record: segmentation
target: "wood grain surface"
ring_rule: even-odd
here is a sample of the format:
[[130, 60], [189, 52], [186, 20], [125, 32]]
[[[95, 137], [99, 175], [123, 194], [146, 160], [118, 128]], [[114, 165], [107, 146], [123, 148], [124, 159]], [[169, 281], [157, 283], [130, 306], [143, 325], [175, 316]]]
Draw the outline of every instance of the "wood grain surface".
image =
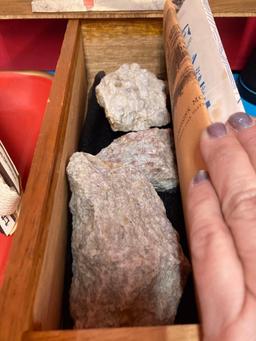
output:
[[[31, 0], [1, 0], [0, 9], [0, 19], [21, 18], [81, 18], [118, 17], [162, 17], [162, 12], [138, 12], [134, 13], [130, 12], [118, 12], [100, 13], [96, 12], [90, 13], [86, 12], [82, 13], [32, 13], [31, 6]], [[215, 16], [256, 16], [256, 7], [255, 0], [209, 0], [212, 9]]]
[[[87, 82], [81, 34], [79, 29], [76, 49], [72, 61], [73, 65], [71, 73], [71, 77], [67, 85], [69, 89], [66, 98], [65, 115], [62, 119], [66, 120], [63, 124], [62, 134], [59, 138], [60, 146], [56, 154], [55, 171], [52, 181], [46, 211], [46, 215], [45, 226], [47, 226], [47, 238], [44, 250], [45, 255], [42, 266], [33, 309], [33, 325], [41, 330], [56, 329], [60, 326], [60, 322], [62, 317], [62, 306], [66, 252], [66, 246], [68, 223], [68, 212], [69, 194], [66, 173], [66, 168], [69, 158], [77, 149], [78, 141], [85, 114], [85, 106], [87, 90]], [[65, 72], [64, 68], [61, 72]]]
[[[65, 259], [58, 258], [64, 255], [62, 251], [65, 246], [65, 240], [60, 235], [59, 226], [52, 223], [66, 221], [62, 211], [57, 211], [53, 215], [54, 201], [53, 194], [57, 189], [58, 198], [66, 208], [65, 192], [59, 189], [59, 181], [64, 182], [63, 171], [63, 158], [67, 157], [67, 153], [71, 151], [66, 142], [69, 141], [66, 135], [67, 123], [73, 120], [76, 122], [80, 111], [78, 107], [69, 111], [72, 95], [71, 91], [75, 72], [77, 47], [80, 30], [80, 23], [76, 20], [70, 20], [68, 25], [50, 96], [35, 152], [25, 193], [24, 193], [18, 225], [13, 242], [3, 286], [1, 289], [0, 300], [1, 317], [0, 322], [0, 341], [20, 340], [24, 331], [29, 330], [40, 329], [43, 322], [45, 314], [49, 313], [49, 320], [51, 324], [57, 321], [60, 310], [59, 303], [61, 291], [52, 297], [56, 292], [56, 288], [61, 288], [63, 281], [62, 275]], [[70, 145], [75, 144], [73, 133], [70, 137]], [[52, 289], [53, 292], [45, 293], [45, 302], [43, 296], [45, 290]], [[46, 255], [49, 259], [45, 269], [44, 262]], [[55, 269], [55, 274], [59, 279], [53, 276], [52, 270]], [[50, 305], [46, 304], [50, 298]], [[49, 311], [45, 311], [45, 304]], [[55, 215], [62, 216], [58, 219]], [[76, 99], [74, 103], [79, 103]], [[47, 271], [46, 276], [43, 271]]]
[[150, 19], [132, 19], [90, 20], [82, 20], [82, 31], [87, 72], [89, 84], [91, 84], [94, 77], [98, 71], [103, 70], [108, 73], [115, 70], [121, 65], [125, 63], [137, 63], [158, 75], [165, 75], [165, 60], [163, 47], [162, 24], [162, 19]]
[[76, 331], [64, 331], [42, 332], [32, 332], [24, 335], [24, 341], [88, 341], [199, 341], [200, 337], [200, 331], [198, 326], [194, 325], [187, 325], [183, 326], [161, 327], [137, 328], [106, 329]]

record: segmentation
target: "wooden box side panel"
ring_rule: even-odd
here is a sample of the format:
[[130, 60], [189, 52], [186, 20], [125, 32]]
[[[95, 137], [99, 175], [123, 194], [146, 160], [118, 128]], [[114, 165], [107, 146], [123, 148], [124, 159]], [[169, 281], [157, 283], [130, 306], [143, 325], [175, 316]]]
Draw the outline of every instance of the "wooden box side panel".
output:
[[[25, 194], [22, 201], [21, 212], [10, 255], [9, 262], [0, 296], [0, 304], [2, 315], [0, 322], [0, 340], [20, 340], [23, 332], [33, 328], [33, 316], [35, 295], [37, 291], [47, 242], [52, 233], [47, 225], [49, 212], [50, 196], [53, 186], [57, 186], [56, 181], [59, 175], [58, 163], [63, 153], [63, 135], [67, 119], [67, 109], [70, 103], [69, 91], [75, 65], [74, 57], [77, 49], [78, 36], [80, 32], [80, 21], [70, 21], [67, 29], [52, 88], [36, 149]], [[56, 261], [51, 258], [51, 262]]]
[[102, 70], [108, 73], [117, 69], [121, 65], [125, 63], [137, 63], [156, 74], [161, 76], [165, 75], [165, 61], [163, 45], [162, 24], [162, 19], [130, 19], [122, 20], [86, 20], [82, 21], [82, 30], [86, 63], [89, 84], [91, 84], [94, 77], [97, 72]]
[[[62, 305], [65, 263], [66, 257], [66, 245], [68, 222], [68, 208], [69, 194], [66, 173], [66, 166], [71, 155], [76, 151], [79, 137], [85, 113], [85, 105], [87, 94], [87, 82], [81, 32], [79, 32], [76, 52], [73, 58], [73, 65], [72, 69], [69, 89], [65, 116], [63, 118], [63, 129], [60, 138], [60, 153], [56, 153], [55, 173], [52, 183], [47, 208], [46, 224], [48, 231], [48, 236], [45, 249], [45, 254], [35, 301], [33, 317], [34, 325], [34, 329], [45, 330], [58, 329], [60, 324]], [[69, 310], [69, 307], [64, 308]]]
[[196, 325], [181, 325], [177, 326], [159, 327], [135, 328], [106, 329], [75, 331], [63, 331], [41, 332], [32, 332], [24, 335], [24, 341], [88, 341], [128, 341], [199, 341], [200, 337], [200, 328]]

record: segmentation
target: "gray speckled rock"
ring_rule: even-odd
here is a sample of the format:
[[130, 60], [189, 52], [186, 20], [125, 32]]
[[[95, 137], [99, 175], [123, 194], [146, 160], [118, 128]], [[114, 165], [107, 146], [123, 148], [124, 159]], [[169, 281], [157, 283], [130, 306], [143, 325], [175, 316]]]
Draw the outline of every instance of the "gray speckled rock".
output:
[[157, 78], [154, 74], [134, 63], [135, 64], [123, 64], [117, 71], [110, 73], [104, 77], [96, 89], [96, 93], [98, 102], [105, 110], [106, 116], [110, 122], [111, 128], [115, 131], [135, 131], [144, 130], [154, 126], [159, 127], [166, 125], [170, 122], [170, 116], [167, 110], [166, 105], [165, 83]]
[[167, 218], [164, 206], [153, 187], [144, 176], [131, 166], [104, 162], [91, 155], [83, 153], [75, 153], [71, 158], [67, 171], [72, 192], [70, 205], [73, 216], [72, 250], [73, 256], [73, 275], [70, 298], [71, 312], [74, 319], [76, 328], [85, 328], [158, 325], [168, 324], [173, 322], [189, 269], [189, 265], [181, 250], [176, 232]]
[[171, 137], [171, 133], [170, 129], [163, 129], [153, 128], [142, 131], [129, 133], [121, 137], [116, 139], [107, 147], [101, 150], [97, 155], [101, 160], [115, 162], [119, 162], [132, 165], [147, 177], [156, 190], [161, 191], [167, 191], [177, 186], [177, 176], [172, 149], [173, 142]]

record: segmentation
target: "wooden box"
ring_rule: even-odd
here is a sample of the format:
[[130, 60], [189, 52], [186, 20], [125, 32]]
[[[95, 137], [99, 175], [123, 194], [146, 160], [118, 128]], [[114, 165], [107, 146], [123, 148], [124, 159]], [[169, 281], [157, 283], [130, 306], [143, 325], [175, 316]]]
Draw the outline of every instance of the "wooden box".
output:
[[57, 68], [56, 73], [35, 153], [27, 186], [23, 199], [20, 217], [0, 298], [1, 317], [0, 322], [0, 340], [88, 340], [92, 341], [105, 340], [146, 340], [150, 341], [161, 340], [177, 341], [182, 340], [198, 340], [200, 332], [197, 325], [161, 327], [109, 329], [74, 331], [60, 331], [66, 250], [68, 203], [68, 186], [65, 171], [70, 156], [75, 151], [84, 117], [88, 88], [96, 72], [102, 70], [108, 72], [113, 70], [123, 63], [137, 62], [158, 75], [165, 75], [165, 63], [162, 32], [162, 17], [160, 13], [121, 14], [115, 13], [102, 17], [97, 14], [92, 18], [69, 20]]

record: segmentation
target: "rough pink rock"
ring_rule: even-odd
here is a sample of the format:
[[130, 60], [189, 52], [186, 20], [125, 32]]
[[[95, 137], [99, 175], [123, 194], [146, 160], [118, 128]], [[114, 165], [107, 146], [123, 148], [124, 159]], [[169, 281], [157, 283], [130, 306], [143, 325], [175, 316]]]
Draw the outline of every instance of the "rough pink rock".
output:
[[153, 187], [143, 175], [130, 165], [124, 165], [101, 161], [96, 157], [83, 153], [75, 153], [71, 158], [67, 171], [72, 193], [70, 205], [73, 216], [72, 250], [73, 256], [73, 277], [70, 298], [71, 312], [74, 319], [76, 328], [85, 328], [160, 325], [173, 323], [189, 269], [189, 265], [180, 247], [177, 233], [167, 218], [164, 206]]
[[119, 162], [132, 165], [136, 168], [143, 174], [144, 174], [157, 191], [167, 191], [177, 186], [178, 182], [176, 168], [172, 151], [173, 143], [170, 129], [162, 129], [154, 128], [138, 132], [129, 133], [115, 140], [107, 147], [101, 150], [97, 155], [100, 159], [104, 161]]

